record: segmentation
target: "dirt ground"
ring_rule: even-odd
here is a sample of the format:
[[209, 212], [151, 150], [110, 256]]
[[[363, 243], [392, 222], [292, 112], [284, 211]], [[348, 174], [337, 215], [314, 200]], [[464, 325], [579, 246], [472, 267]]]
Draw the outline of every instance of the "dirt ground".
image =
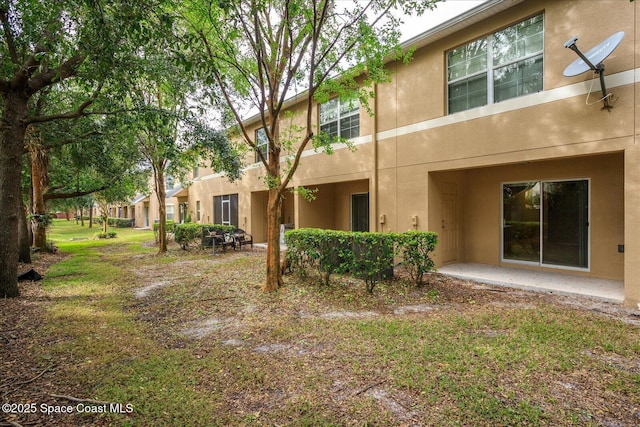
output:
[[[20, 298], [0, 300], [0, 354], [2, 354], [0, 384], [1, 402], [48, 403], [52, 405], [71, 404], [64, 396], [76, 395], [83, 385], [74, 383], [74, 379], [61, 377], [55, 373], [59, 364], [66, 361], [48, 361], [43, 359], [38, 350], [64, 338], [47, 336], [40, 333], [46, 321], [45, 314], [51, 301], [38, 282], [20, 282]], [[197, 320], [178, 310], [169, 313], [156, 294], [169, 282], [158, 281], [158, 272], [152, 269], [137, 269], [142, 282], [148, 284], [134, 291], [134, 301], [128, 309], [135, 313], [138, 320], [149, 324], [159, 340], [169, 347], [179, 348], [196, 343], [194, 351], [205, 351], [207, 337], [214, 333], [218, 341], [230, 346], [249, 347], [255, 352], [276, 353], [283, 356], [307, 351], [322, 352], [327, 349], [263, 342], [255, 334], [252, 342], [246, 341], [238, 331], [244, 326], [235, 308], [219, 308], [215, 316]], [[640, 327], [640, 315], [637, 310], [628, 309], [617, 305], [581, 297], [569, 297], [495, 287], [436, 275], [431, 280], [437, 292], [439, 305], [455, 310], [457, 306], [469, 303], [499, 307], [531, 308], [542, 302], [570, 309], [591, 311], [603, 316], [622, 320], [632, 327]], [[427, 303], [415, 303], [416, 296], [410, 293], [403, 297], [396, 297], [393, 304], [388, 304], [381, 298], [377, 304], [351, 310], [326, 311], [321, 306], [297, 307], [290, 317], [314, 316], [327, 319], [349, 317], [400, 316], [432, 311], [434, 307]], [[335, 378], [334, 385], [336, 395], [351, 396], [365, 392], [402, 418], [411, 419], [411, 412], [389, 396], [383, 387], [375, 383], [357, 387], [348, 387], [343, 379]], [[640, 409], [620, 407], [611, 410], [627, 411], [628, 415], [616, 420], [603, 419], [600, 425], [620, 426], [640, 424]], [[62, 259], [63, 255], [42, 254], [31, 266], [21, 266], [20, 272], [31, 267], [45, 276], [49, 265]], [[574, 388], [590, 388], [589, 378], [573, 378], [572, 383], [565, 385], [569, 394]], [[65, 419], [73, 425], [100, 425], [101, 420], [73, 417]], [[15, 416], [0, 413], [0, 426], [18, 426]], [[49, 425], [51, 418], [41, 415], [29, 418], [29, 425]], [[631, 372], [640, 373], [640, 365], [625, 367]], [[257, 306], [244, 308], [245, 312], [264, 310]], [[250, 256], [261, 257], [260, 251], [254, 251]], [[173, 266], [178, 271], [185, 267], [178, 264]], [[197, 310], [198, 306], [190, 306], [189, 311]], [[227, 302], [232, 305], [232, 295]], [[420, 299], [425, 302], [426, 293]], [[614, 364], [624, 362], [612, 360]]]

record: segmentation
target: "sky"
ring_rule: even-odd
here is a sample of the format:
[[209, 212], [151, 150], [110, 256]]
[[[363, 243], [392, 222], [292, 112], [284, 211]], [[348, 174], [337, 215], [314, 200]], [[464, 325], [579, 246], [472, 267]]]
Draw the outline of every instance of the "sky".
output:
[[485, 2], [487, 0], [446, 0], [438, 3], [433, 11], [427, 11], [422, 17], [405, 17], [405, 24], [401, 27], [402, 35], [401, 41], [408, 40], [437, 25], [463, 13], [468, 10]]

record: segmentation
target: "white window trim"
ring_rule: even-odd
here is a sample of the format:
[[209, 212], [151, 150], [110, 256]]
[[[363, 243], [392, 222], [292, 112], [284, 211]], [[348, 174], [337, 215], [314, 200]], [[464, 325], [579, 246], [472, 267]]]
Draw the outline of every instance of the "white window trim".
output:
[[[266, 129], [263, 127], [255, 130], [255, 143], [257, 150], [262, 151], [260, 147], [266, 147], [265, 154], [265, 160], [269, 161], [269, 142], [268, 137], [266, 133]], [[265, 142], [263, 143], [259, 143], [258, 134], [261, 131], [263, 131], [265, 136]], [[261, 161], [258, 152], [255, 152], [255, 163], [261, 163]]]
[[[337, 123], [337, 135], [331, 137], [342, 138], [341, 120], [347, 118], [355, 116], [360, 114], [360, 104], [359, 100], [355, 100], [358, 102], [358, 108], [355, 109], [345, 114], [342, 113], [341, 108], [343, 102], [338, 99], [334, 98], [329, 101], [337, 100], [337, 119], [323, 122], [321, 120], [322, 115], [320, 110], [324, 104], [319, 104], [318, 109], [319, 119], [318, 121], [320, 130], [323, 125], [329, 124], [335, 122]], [[358, 135], [360, 132], [360, 123], [358, 126]], [[349, 139], [354, 139], [352, 138], [346, 138]]]
[[[454, 114], [473, 109], [495, 104], [494, 98], [494, 79], [493, 75], [495, 70], [542, 55], [543, 59], [543, 71], [544, 69], [544, 51], [546, 30], [545, 26], [546, 22], [544, 13], [540, 13], [521, 20], [500, 30], [495, 31], [485, 37], [481, 37], [467, 42], [460, 46], [465, 46], [476, 41], [484, 39], [487, 40], [487, 69], [455, 79], [449, 80], [447, 74], [447, 94], [446, 98], [447, 104], [447, 114]], [[503, 63], [494, 67], [493, 45], [494, 47], [494, 35], [499, 32], [539, 15], [543, 16], [543, 29], [542, 36], [543, 38], [542, 49], [533, 53], [523, 56], [508, 62]], [[487, 75], [487, 103], [482, 106], [474, 107], [451, 113], [449, 103], [449, 87], [453, 84], [482, 75]], [[448, 54], [452, 49], [445, 52], [446, 62], [445, 72], [448, 72], [449, 67]], [[544, 91], [544, 71], [542, 77], [542, 87], [541, 91]], [[518, 96], [509, 99], [519, 98]]]
[[230, 206], [231, 208], [230, 199], [230, 195], [222, 195], [221, 198], [221, 217], [222, 225], [229, 225], [231, 224], [230, 219], [231, 215], [230, 214]]
[[[174, 204], [167, 204], [166, 207], [165, 218], [168, 220], [175, 220], [175, 208]], [[169, 208], [171, 208], [171, 212], [172, 218], [169, 218]]]

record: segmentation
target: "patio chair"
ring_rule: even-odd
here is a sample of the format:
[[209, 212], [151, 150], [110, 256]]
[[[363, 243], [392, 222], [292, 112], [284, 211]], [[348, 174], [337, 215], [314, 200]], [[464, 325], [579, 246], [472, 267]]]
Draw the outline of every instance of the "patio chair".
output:
[[253, 238], [251, 234], [247, 233], [241, 229], [235, 229], [233, 233], [233, 238], [235, 242], [235, 248], [241, 250], [243, 246], [249, 244], [252, 250], [253, 246]]

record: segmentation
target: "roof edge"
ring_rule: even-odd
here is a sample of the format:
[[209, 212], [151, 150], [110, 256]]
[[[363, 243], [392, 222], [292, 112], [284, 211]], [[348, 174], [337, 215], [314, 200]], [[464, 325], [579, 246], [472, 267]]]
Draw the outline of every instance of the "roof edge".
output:
[[[487, 1], [423, 32], [400, 44], [400, 48], [404, 51], [412, 48], [419, 49], [425, 46], [470, 26], [510, 8], [526, 1], [527, 0], [487, 0]], [[306, 90], [289, 98], [284, 102], [283, 109], [288, 108], [298, 103], [305, 98], [308, 91]], [[247, 125], [249, 125], [261, 120], [261, 114], [257, 113], [242, 121]], [[394, 61], [394, 59], [388, 58], [387, 63]]]
[[417, 35], [406, 41], [401, 43], [400, 47], [404, 50], [411, 48], [418, 49], [454, 33], [470, 26], [487, 18], [495, 15], [516, 5], [523, 3], [526, 0], [489, 0], [431, 28], [422, 33]]

